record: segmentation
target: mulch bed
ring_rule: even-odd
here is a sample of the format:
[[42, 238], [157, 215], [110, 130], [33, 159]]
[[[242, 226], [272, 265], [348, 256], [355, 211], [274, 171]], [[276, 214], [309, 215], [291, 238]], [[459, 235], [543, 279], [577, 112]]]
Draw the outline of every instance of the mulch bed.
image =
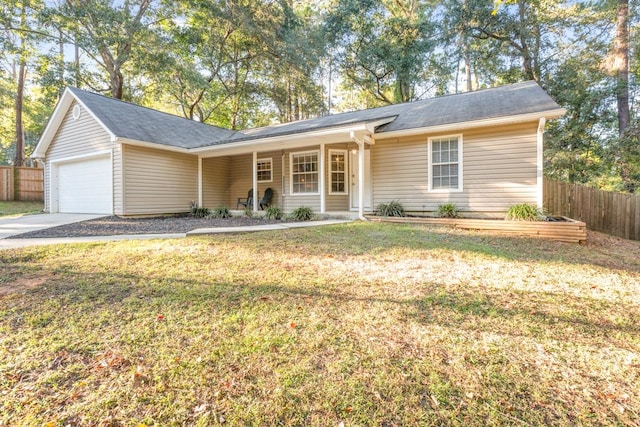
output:
[[267, 220], [263, 218], [235, 217], [223, 219], [205, 218], [197, 218], [187, 215], [177, 216], [141, 218], [122, 218], [115, 216], [105, 217], [26, 233], [14, 236], [11, 238], [46, 238], [69, 237], [96, 236], [126, 235], [133, 234], [161, 234], [184, 233], [201, 228], [247, 226], [279, 223], [283, 220]]

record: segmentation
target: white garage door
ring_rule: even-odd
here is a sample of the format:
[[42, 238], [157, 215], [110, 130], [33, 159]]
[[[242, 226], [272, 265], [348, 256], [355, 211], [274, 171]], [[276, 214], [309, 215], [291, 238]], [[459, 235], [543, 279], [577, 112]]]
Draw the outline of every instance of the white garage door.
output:
[[58, 178], [57, 182], [58, 194], [58, 211], [66, 213], [97, 213], [112, 214], [112, 194], [111, 165], [110, 156], [105, 157], [93, 158], [70, 163], [58, 164]]

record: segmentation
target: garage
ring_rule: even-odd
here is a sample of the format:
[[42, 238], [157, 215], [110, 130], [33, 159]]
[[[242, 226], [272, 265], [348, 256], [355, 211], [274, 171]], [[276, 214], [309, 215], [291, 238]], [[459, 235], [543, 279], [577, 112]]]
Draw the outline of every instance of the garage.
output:
[[102, 156], [65, 163], [57, 164], [57, 179], [58, 211], [64, 213], [82, 213], [111, 214], [113, 210], [112, 205], [112, 183], [111, 160], [110, 156]]

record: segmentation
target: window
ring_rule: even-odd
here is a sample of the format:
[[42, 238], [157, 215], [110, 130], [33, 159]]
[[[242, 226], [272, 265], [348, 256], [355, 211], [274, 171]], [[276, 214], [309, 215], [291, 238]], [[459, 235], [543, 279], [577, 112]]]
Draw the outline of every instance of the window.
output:
[[318, 194], [319, 188], [318, 173], [319, 167], [318, 163], [319, 153], [317, 150], [312, 152], [290, 153], [291, 173], [291, 194]]
[[257, 159], [257, 180], [260, 184], [260, 182], [272, 182], [272, 158], [266, 158], [262, 159]]
[[347, 181], [346, 158], [347, 151], [342, 150], [329, 150], [330, 164], [330, 194], [347, 194]]
[[430, 172], [429, 190], [441, 190], [462, 190], [462, 135], [454, 135], [429, 139], [429, 147], [430, 154], [429, 158]]

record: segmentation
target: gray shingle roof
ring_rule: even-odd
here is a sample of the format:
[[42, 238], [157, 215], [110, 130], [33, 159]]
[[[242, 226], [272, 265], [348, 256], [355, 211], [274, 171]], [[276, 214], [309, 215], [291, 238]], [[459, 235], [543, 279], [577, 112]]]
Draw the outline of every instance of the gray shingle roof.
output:
[[396, 120], [379, 128], [377, 133], [458, 123], [534, 113], [540, 113], [561, 108], [534, 80], [526, 82], [452, 95], [433, 98], [406, 104], [400, 104], [382, 108], [392, 109], [398, 113]]
[[233, 138], [237, 132], [198, 122], [115, 99], [74, 88], [68, 88], [115, 136], [134, 140], [184, 148], [191, 148], [215, 144]]
[[437, 97], [418, 101], [338, 114], [312, 119], [261, 128], [245, 130], [241, 134], [237, 134], [234, 140], [244, 140], [278, 136], [350, 124], [365, 123], [382, 119], [396, 117], [389, 123], [381, 126], [376, 130], [377, 134], [394, 131], [458, 123], [554, 110], [561, 107], [534, 81], [525, 82], [459, 94]]
[[70, 89], [116, 136], [137, 140], [185, 148], [195, 148], [288, 135], [323, 129], [376, 121], [382, 119], [393, 119], [390, 123], [381, 126], [376, 130], [376, 134], [395, 131], [459, 123], [533, 113], [539, 113], [560, 109], [559, 105], [533, 80], [504, 86], [459, 94], [443, 96], [424, 100], [326, 116], [312, 119], [246, 130], [237, 132], [197, 122], [77, 89]]

